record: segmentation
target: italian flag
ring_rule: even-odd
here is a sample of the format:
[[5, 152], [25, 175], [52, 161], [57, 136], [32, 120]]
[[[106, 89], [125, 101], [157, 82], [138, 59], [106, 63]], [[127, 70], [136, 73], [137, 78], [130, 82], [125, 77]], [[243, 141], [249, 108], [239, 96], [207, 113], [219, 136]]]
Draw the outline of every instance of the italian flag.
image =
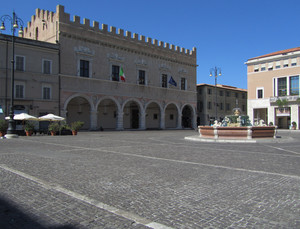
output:
[[120, 70], [119, 76], [122, 81], [125, 82], [125, 75], [122, 67]]

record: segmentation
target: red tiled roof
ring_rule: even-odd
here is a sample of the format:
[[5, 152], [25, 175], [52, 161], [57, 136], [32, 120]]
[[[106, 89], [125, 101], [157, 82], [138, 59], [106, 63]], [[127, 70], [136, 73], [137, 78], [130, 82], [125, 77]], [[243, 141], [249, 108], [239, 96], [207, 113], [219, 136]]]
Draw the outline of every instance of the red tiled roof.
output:
[[291, 52], [300, 51], [300, 47], [295, 47], [297, 48], [293, 48], [279, 51], [271, 53], [256, 57], [249, 59], [250, 60], [261, 58], [272, 56], [277, 55], [290, 53]]

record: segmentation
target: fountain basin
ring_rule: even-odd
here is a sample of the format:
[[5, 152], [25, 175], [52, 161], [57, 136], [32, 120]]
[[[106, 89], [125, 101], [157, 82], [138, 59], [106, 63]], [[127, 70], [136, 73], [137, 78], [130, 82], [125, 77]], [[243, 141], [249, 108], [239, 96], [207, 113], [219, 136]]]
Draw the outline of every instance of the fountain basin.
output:
[[198, 127], [199, 133], [201, 138], [224, 139], [243, 139], [264, 138], [275, 138], [276, 130], [275, 126], [257, 126], [253, 127], [253, 126], [237, 127], [233, 127], [211, 126], [200, 126]]

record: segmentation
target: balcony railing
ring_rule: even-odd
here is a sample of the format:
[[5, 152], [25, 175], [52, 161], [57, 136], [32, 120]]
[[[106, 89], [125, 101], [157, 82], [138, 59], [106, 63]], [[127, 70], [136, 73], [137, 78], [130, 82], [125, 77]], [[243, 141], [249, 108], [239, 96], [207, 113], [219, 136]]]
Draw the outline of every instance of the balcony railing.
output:
[[278, 99], [282, 100], [286, 100], [288, 102], [293, 102], [297, 101], [300, 97], [299, 95], [294, 95], [296, 96], [282, 96], [274, 97], [270, 97], [270, 103], [275, 103]]

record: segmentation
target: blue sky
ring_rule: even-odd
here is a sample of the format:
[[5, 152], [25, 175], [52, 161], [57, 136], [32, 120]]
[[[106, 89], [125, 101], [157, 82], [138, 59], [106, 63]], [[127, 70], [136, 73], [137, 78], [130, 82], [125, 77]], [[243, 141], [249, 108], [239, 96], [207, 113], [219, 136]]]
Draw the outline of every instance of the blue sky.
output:
[[188, 49], [197, 48], [197, 83], [203, 83], [214, 84], [214, 78], [209, 76], [210, 69], [216, 66], [222, 68], [222, 76], [218, 77], [218, 83], [247, 89], [247, 74], [245, 62], [250, 58], [281, 50], [300, 46], [300, 0], [294, 0], [175, 0], [153, 0], [149, 1], [143, 0], [100, 0], [96, 1], [88, 0], [83, 1], [73, 0], [52, 0], [48, 1], [32, 0], [14, 0], [13, 2], [7, 1], [2, 1], [0, 9], [0, 16], [7, 14], [11, 15], [13, 10], [26, 24], [35, 13], [36, 8], [52, 11], [55, 11], [58, 4], [65, 6], [65, 11], [70, 14], [72, 19], [74, 15], [86, 18], [105, 24], [143, 35]]

